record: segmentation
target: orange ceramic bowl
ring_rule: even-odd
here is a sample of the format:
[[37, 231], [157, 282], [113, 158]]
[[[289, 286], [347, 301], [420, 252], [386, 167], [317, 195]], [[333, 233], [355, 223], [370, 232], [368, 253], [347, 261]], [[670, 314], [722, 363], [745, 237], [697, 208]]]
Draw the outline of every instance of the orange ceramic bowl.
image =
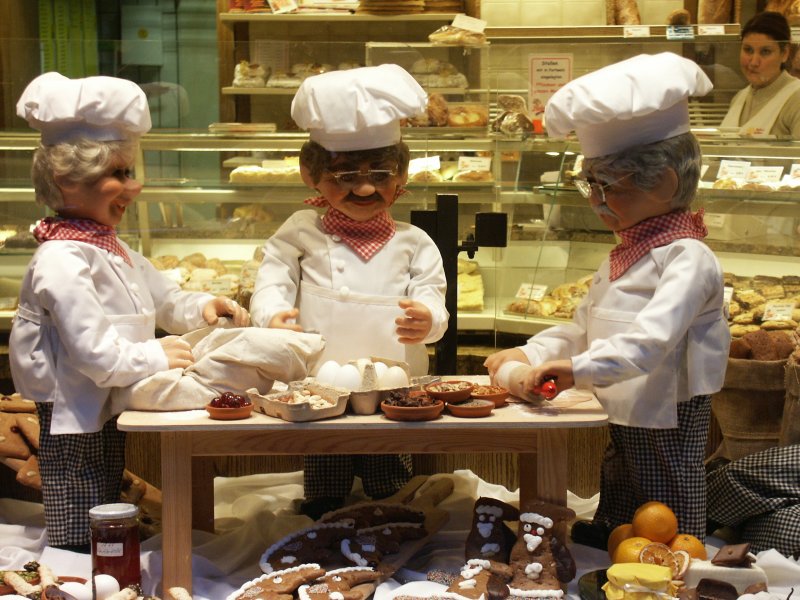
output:
[[425, 391], [433, 398], [449, 403], [463, 402], [469, 399], [474, 386], [471, 382], [455, 380], [443, 381], [429, 384], [424, 387]]
[[486, 417], [490, 415], [495, 406], [494, 402], [490, 400], [486, 400], [478, 399], [456, 404], [448, 404], [447, 407], [449, 412], [455, 417], [472, 418]]
[[433, 420], [439, 417], [444, 407], [444, 402], [439, 401], [432, 405], [422, 406], [397, 406], [389, 404], [385, 401], [381, 403], [381, 408], [385, 416], [390, 420], [403, 421], [426, 421]]
[[254, 406], [252, 403], [240, 407], [230, 408], [213, 407], [209, 404], [205, 406], [205, 410], [209, 413], [210, 418], [217, 420], [235, 420], [249, 418], [253, 410]]
[[476, 385], [471, 392], [471, 397], [474, 399], [479, 399], [490, 400], [494, 403], [496, 408], [498, 408], [506, 405], [506, 401], [509, 395], [509, 390], [500, 386], [492, 385]]

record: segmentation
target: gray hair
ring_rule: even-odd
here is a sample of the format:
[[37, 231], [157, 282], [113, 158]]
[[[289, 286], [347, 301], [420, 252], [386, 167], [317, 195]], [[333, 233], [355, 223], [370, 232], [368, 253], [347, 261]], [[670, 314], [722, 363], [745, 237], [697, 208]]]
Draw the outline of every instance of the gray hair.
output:
[[581, 170], [597, 175], [601, 173], [613, 179], [629, 173], [634, 184], [642, 190], [653, 190], [659, 183], [665, 169], [670, 168], [674, 170], [677, 176], [677, 188], [671, 204], [673, 209], [687, 209], [695, 197], [701, 173], [702, 154], [698, 143], [693, 133], [685, 133], [661, 141], [632, 147], [611, 155], [586, 159]]
[[73, 143], [62, 143], [54, 145], [40, 145], [34, 153], [31, 174], [37, 203], [45, 205], [55, 211], [63, 208], [63, 199], [61, 191], [56, 182], [56, 177], [63, 177], [71, 182], [91, 184], [96, 181], [111, 167], [114, 162], [122, 158], [127, 165], [133, 163], [138, 141], [130, 140], [105, 142], [88, 139], [83, 139]]

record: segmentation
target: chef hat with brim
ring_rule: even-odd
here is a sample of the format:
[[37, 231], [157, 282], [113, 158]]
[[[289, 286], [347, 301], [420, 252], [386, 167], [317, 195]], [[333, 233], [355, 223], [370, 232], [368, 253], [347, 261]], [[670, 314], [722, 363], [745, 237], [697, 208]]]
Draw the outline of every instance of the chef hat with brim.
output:
[[702, 96], [710, 92], [713, 86], [710, 80], [695, 62], [669, 52], [654, 55], [639, 55], [597, 70], [567, 83], [550, 98], [545, 108], [545, 126], [550, 137], [563, 138], [574, 130], [580, 142], [582, 153], [588, 158], [614, 154], [631, 147], [667, 139], [690, 131], [688, 99], [694, 96]]
[[70, 79], [56, 72], [48, 72], [37, 77], [28, 84], [17, 104], [17, 115], [28, 121], [31, 127], [40, 131], [43, 145], [52, 145], [86, 138], [101, 141], [120, 141], [141, 135], [151, 129], [151, 120], [146, 95], [138, 85], [128, 80], [105, 76], [95, 76], [79, 79]]
[[415, 79], [400, 66], [391, 64], [330, 72], [309, 77], [303, 81], [292, 102], [291, 115], [299, 127], [309, 131], [309, 138], [330, 151], [342, 151], [365, 150], [389, 146], [398, 143], [401, 137], [400, 120], [425, 113], [427, 105], [427, 94]]

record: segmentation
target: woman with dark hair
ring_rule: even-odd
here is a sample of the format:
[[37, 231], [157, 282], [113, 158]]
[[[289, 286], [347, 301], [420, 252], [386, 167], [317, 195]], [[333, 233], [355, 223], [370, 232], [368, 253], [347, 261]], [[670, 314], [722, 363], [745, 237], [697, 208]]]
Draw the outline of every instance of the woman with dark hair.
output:
[[785, 17], [781, 13], [766, 11], [754, 15], [744, 26], [741, 33], [740, 68], [749, 85], [735, 95], [721, 127], [739, 127], [742, 135], [770, 134], [780, 137], [800, 138], [800, 81], [786, 71], [791, 53], [791, 29]]

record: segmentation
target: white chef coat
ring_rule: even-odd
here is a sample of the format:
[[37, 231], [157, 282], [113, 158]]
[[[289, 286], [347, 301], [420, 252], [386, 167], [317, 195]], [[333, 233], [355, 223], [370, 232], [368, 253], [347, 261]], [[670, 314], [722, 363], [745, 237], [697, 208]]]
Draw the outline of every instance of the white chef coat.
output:
[[[446, 283], [441, 256], [433, 241], [424, 231], [410, 224], [398, 222], [395, 235], [368, 261], [363, 260], [335, 235], [329, 235], [323, 229], [321, 217], [315, 210], [302, 210], [293, 214], [265, 244], [263, 261], [259, 269], [250, 305], [251, 319], [256, 326], [266, 327], [275, 314], [298, 306], [301, 310], [299, 324], [306, 330], [317, 330], [327, 341], [321, 360], [334, 360], [340, 362], [377, 355], [386, 358], [405, 358], [412, 366], [412, 375], [427, 367], [419, 362], [420, 352], [425, 352], [424, 344], [438, 341], [447, 329], [448, 314], [444, 302]], [[422, 344], [404, 345], [397, 343], [395, 319], [403, 314], [396, 302], [405, 297], [421, 302], [432, 312], [432, 327]]]
[[572, 323], [549, 328], [533, 337], [521, 348], [533, 366], [548, 360], [572, 358], [575, 388], [593, 391], [609, 415], [609, 423], [638, 427], [677, 428], [677, 404], [695, 396], [715, 393], [722, 388], [731, 336], [723, 310], [723, 274], [717, 258], [702, 241], [691, 239], [679, 239], [665, 246], [654, 248], [615, 281], [609, 281], [609, 259], [596, 272], [588, 294], [578, 308]]
[[23, 280], [19, 304], [10, 335], [10, 362], [15, 389], [34, 402], [53, 402], [52, 435], [98, 432], [111, 415], [110, 388], [126, 386], [168, 368], [167, 355], [155, 339], [155, 325], [171, 333], [181, 334], [206, 325], [201, 310], [214, 296], [204, 293], [182, 291], [178, 285], [159, 272], [142, 256], [120, 241], [135, 266], [129, 266], [122, 258], [92, 244], [69, 240], [51, 240], [42, 244], [34, 254]]

